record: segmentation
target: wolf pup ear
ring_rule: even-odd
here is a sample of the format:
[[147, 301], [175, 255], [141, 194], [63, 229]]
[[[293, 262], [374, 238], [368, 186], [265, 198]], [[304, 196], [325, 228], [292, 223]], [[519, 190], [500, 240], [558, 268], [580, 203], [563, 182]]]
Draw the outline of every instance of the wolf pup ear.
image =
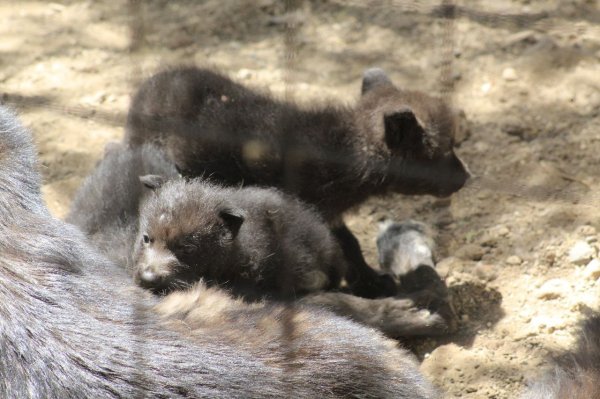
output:
[[223, 221], [227, 229], [227, 231], [224, 238], [228, 239], [232, 239], [236, 237], [245, 219], [245, 213], [241, 209], [225, 208], [220, 211], [219, 215]]
[[394, 150], [414, 150], [420, 148], [423, 144], [423, 139], [425, 134], [425, 130], [414, 114], [410, 109], [400, 111], [390, 114], [384, 115], [385, 141], [389, 149]]
[[383, 69], [379, 68], [371, 68], [364, 71], [361, 92], [363, 95], [369, 91], [376, 87], [382, 86], [393, 85], [391, 81], [388, 77]]
[[139, 179], [142, 184], [146, 187], [152, 190], [155, 190], [159, 188], [165, 183], [167, 179], [163, 176], [159, 175], [146, 175], [142, 176], [139, 176]]

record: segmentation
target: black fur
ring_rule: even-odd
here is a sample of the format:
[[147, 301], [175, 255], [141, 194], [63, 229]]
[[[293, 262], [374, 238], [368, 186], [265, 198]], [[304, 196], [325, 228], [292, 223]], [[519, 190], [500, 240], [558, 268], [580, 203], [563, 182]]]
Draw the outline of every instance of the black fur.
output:
[[372, 69], [365, 72], [361, 99], [354, 108], [329, 105], [304, 109], [250, 90], [215, 72], [191, 67], [181, 67], [159, 73], [143, 83], [133, 100], [128, 116], [125, 142], [133, 146], [151, 142], [162, 145], [183, 174], [189, 176], [207, 175], [226, 183], [235, 184], [240, 183], [279, 187], [316, 206], [330, 224], [341, 229], [334, 233], [340, 241], [350, 267], [348, 278], [356, 293], [370, 297], [393, 292], [393, 286], [388, 279], [379, 277], [365, 262], [357, 242], [339, 222], [343, 212], [372, 196], [393, 192], [416, 194], [448, 195], [461, 188], [470, 175], [453, 151], [455, 125], [454, 116], [444, 102], [421, 93], [397, 89], [380, 69]]
[[[125, 271], [98, 254], [75, 228], [51, 217], [41, 200], [37, 163], [30, 137], [9, 111], [0, 107], [0, 392], [6, 398], [98, 398], [303, 397], [364, 397], [429, 398], [438, 397], [430, 385], [422, 378], [410, 357], [370, 330], [329, 314], [295, 308], [270, 307], [258, 304], [251, 307], [232, 300], [223, 293], [199, 286], [159, 302], [128, 283]], [[206, 305], [206, 313], [194, 312], [200, 302]]]
[[[328, 220], [335, 220], [347, 209], [362, 202], [369, 196], [393, 191], [411, 194], [448, 195], [462, 187], [469, 175], [466, 169], [453, 152], [455, 123], [453, 114], [441, 101], [418, 92], [399, 90], [387, 80], [363, 88], [362, 98], [354, 108], [330, 106], [308, 109], [302, 109], [293, 104], [278, 101], [248, 89], [212, 71], [190, 67], [182, 67], [161, 72], [143, 83], [133, 100], [127, 121], [126, 140], [132, 146], [152, 142], [161, 144], [183, 173], [189, 176], [207, 175], [226, 182], [279, 187], [297, 194], [302, 200], [316, 205]], [[370, 80], [383, 79], [371, 70]]]
[[338, 288], [345, 273], [346, 265], [339, 245], [317, 213], [296, 199], [274, 189], [252, 187], [240, 188], [221, 187], [202, 180], [186, 181], [180, 179], [169, 181], [143, 204], [140, 214], [140, 225], [134, 256], [137, 281], [144, 287], [159, 291], [185, 286], [202, 278], [209, 282], [227, 285], [236, 293], [251, 298], [266, 296], [282, 298], [293, 298], [313, 291]]

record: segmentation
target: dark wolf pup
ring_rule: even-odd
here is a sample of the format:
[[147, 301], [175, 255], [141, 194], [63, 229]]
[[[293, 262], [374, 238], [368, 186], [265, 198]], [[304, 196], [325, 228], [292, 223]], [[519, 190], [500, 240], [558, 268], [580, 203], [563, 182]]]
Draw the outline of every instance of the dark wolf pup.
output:
[[235, 294], [251, 299], [265, 297], [291, 299], [316, 291], [338, 289], [346, 270], [346, 263], [338, 243], [318, 214], [295, 198], [272, 188], [245, 187], [241, 188], [222, 187], [199, 179], [188, 181], [181, 179], [171, 180], [158, 188], [158, 176], [145, 176], [141, 179], [158, 190], [141, 206], [138, 238], [134, 246], [135, 278], [142, 286], [156, 291], [169, 290], [201, 279], [230, 287]]
[[394, 286], [388, 276], [379, 276], [365, 262], [356, 239], [341, 220], [343, 213], [371, 196], [389, 193], [448, 195], [460, 189], [469, 177], [466, 167], [453, 151], [456, 124], [453, 112], [440, 100], [419, 92], [396, 88], [381, 69], [369, 69], [364, 74], [361, 100], [353, 107], [331, 106], [301, 108], [294, 104], [275, 100], [264, 94], [250, 90], [215, 72], [192, 67], [180, 67], [161, 72], [144, 82], [134, 97], [128, 116], [125, 141], [134, 147], [149, 142], [161, 145], [185, 176], [208, 176], [226, 183], [279, 187], [316, 206], [330, 225], [341, 244], [349, 265], [347, 278], [355, 293], [369, 297], [392, 294]]
[[208, 397], [247, 398], [305, 397], [436, 398], [438, 394], [419, 373], [411, 357], [372, 330], [327, 313], [295, 307], [269, 306], [265, 304], [246, 305], [215, 289], [198, 286], [161, 301], [130, 284], [125, 271], [98, 253], [75, 228], [52, 217], [42, 202], [35, 153], [30, 137], [10, 111], [0, 107], [0, 392], [7, 398], [193, 398]]

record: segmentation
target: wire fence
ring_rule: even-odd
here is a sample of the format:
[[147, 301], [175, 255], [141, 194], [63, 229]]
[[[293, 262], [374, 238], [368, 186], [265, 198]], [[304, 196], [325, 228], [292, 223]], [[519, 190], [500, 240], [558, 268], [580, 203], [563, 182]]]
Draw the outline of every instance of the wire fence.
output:
[[[133, 92], [156, 65], [199, 62], [212, 66], [213, 58], [226, 70], [228, 61], [235, 62], [230, 74], [255, 86], [273, 85], [283, 101], [314, 104], [339, 93], [338, 104], [348, 105], [348, 93], [359, 94], [357, 71], [380, 63], [395, 78], [407, 86], [434, 93], [452, 106], [466, 111], [467, 126], [461, 127], [460, 150], [476, 175], [458, 195], [466, 204], [457, 212], [452, 201], [415, 202], [408, 210], [428, 215], [430, 223], [450, 215], [444, 224], [457, 226], [465, 233], [460, 217], [466, 215], [472, 219], [484, 213], [491, 215], [480, 224], [495, 224], [494, 218], [506, 220], [519, 200], [535, 206], [562, 206], [561, 212], [577, 214], [571, 219], [596, 221], [597, 205], [600, 198], [600, 137], [600, 84], [597, 65], [600, 58], [600, 12], [595, 1], [565, 2], [514, 2], [510, 7], [490, 2], [465, 1], [341, 0], [300, 0], [232, 2], [156, 1], [129, 0], [118, 7], [108, 3], [98, 6], [97, 26], [108, 23], [126, 30], [127, 42], [114, 57], [130, 60], [128, 73], [119, 89]], [[120, 130], [126, 125], [127, 109], [106, 104], [82, 105], [59, 86], [39, 94], [30, 88], [20, 89], [26, 79], [18, 48], [4, 51], [6, 58], [0, 65], [3, 102], [26, 114], [42, 110], [53, 115], [49, 120], [63, 119], [93, 122], [103, 127]], [[285, 154], [300, 153], [303, 161], [322, 161], [352, 167], [353, 158], [345, 152], [317, 151], [285, 139], [281, 144]], [[294, 364], [297, 305], [290, 301], [283, 315], [282, 343], [289, 347], [289, 364]], [[293, 172], [299, 157], [289, 156], [282, 162], [287, 187], [296, 187], [298, 177]], [[529, 223], [543, 227], [552, 225], [555, 214], [540, 210]], [[70, 46], [58, 44], [28, 60], [39, 63]], [[387, 207], [403, 214], [392, 200], [372, 206], [369, 217]], [[100, 64], [97, 72], [107, 84], [118, 77]], [[23, 35], [22, 46], [40, 40], [39, 34]], [[383, 45], [370, 47], [376, 39], [390, 40], [399, 48]], [[232, 137], [213, 135], [209, 138], [221, 144]], [[52, 71], [44, 71], [33, 79], [45, 80]], [[60, 160], [48, 161], [48, 168], [60, 167]], [[95, 51], [92, 45], [81, 45], [80, 51]], [[438, 207], [429, 213], [421, 209], [432, 204]], [[77, 2], [55, 5], [60, 10]], [[145, 367], [144, 357], [140, 354], [140, 371]], [[70, 170], [70, 175], [85, 175], [82, 171]], [[164, 120], [158, 122], [169, 125], [175, 121]], [[59, 39], [66, 31], [55, 31]], [[241, 59], [252, 65], [246, 69]]]

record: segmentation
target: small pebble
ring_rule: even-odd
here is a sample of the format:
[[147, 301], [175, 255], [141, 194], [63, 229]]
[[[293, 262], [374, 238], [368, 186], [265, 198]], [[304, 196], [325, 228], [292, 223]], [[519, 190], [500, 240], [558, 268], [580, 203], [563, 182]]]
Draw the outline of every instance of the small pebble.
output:
[[487, 281], [494, 281], [497, 277], [497, 271], [495, 266], [490, 264], [480, 263], [475, 266], [474, 271], [475, 275], [482, 280]]
[[597, 259], [592, 259], [586, 266], [583, 272], [584, 277], [589, 280], [594, 280], [594, 281], [600, 278], [600, 261]]
[[508, 67], [510, 68], [505, 68], [502, 72], [502, 78], [507, 81], [513, 81], [517, 80], [517, 76], [516, 71], [512, 68]]
[[486, 82], [482, 84], [481, 89], [482, 93], [485, 94], [489, 93], [491, 89], [491, 83], [487, 82]]
[[481, 246], [474, 244], [467, 244], [459, 248], [455, 253], [457, 257], [464, 259], [473, 260], [477, 261], [482, 259], [483, 255], [485, 254], [485, 250]]
[[531, 324], [534, 328], [540, 331], [551, 333], [555, 332], [555, 331], [564, 329], [566, 325], [564, 320], [558, 317], [546, 316], [538, 316], [532, 319]]
[[519, 256], [513, 255], [511, 256], [510, 256], [506, 259], [506, 263], [510, 265], [519, 265], [522, 263], [522, 259]]
[[585, 241], [577, 241], [569, 251], [568, 260], [572, 263], [578, 265], [582, 265], [588, 263], [595, 255], [595, 250], [590, 244]]
[[458, 271], [462, 270], [462, 261], [455, 257], [448, 257], [441, 260], [436, 264], [435, 268], [437, 272], [441, 278], [446, 278], [451, 271], [458, 270]]
[[536, 296], [540, 299], [549, 300], [568, 296], [571, 290], [571, 286], [567, 281], [560, 279], [550, 279], [543, 284], [537, 291]]
[[510, 230], [505, 226], [500, 226], [497, 230], [497, 234], [500, 236], [507, 236], [510, 232]]

